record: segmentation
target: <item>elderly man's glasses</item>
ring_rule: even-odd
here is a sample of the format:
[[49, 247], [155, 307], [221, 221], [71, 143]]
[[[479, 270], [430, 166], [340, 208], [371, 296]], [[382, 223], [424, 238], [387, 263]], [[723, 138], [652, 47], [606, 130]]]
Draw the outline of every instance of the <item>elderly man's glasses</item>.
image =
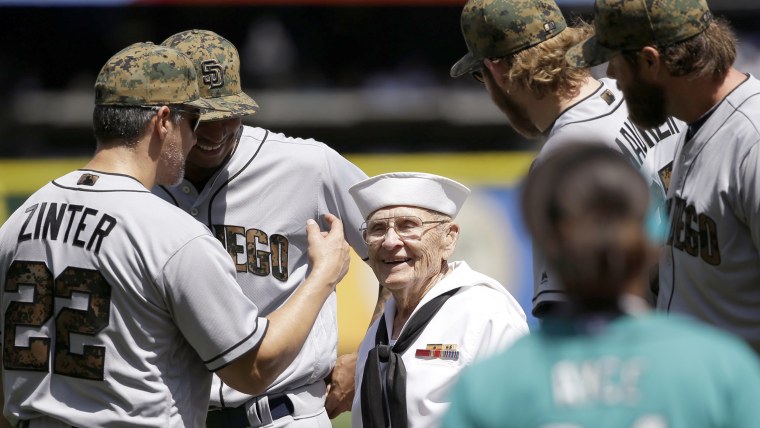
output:
[[391, 227], [402, 241], [411, 240], [419, 240], [425, 231], [425, 225], [446, 223], [449, 220], [442, 220], [424, 221], [420, 218], [415, 216], [400, 216], [398, 217], [375, 219], [363, 223], [359, 230], [361, 231], [364, 239], [367, 244], [374, 244], [382, 241], [385, 237]]

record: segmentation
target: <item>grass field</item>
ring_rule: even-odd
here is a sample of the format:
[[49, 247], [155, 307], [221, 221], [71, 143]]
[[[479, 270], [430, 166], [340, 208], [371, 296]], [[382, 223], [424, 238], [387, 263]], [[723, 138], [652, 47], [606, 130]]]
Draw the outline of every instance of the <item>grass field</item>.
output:
[[336, 418], [332, 420], [332, 424], [334, 428], [351, 428], [351, 412], [347, 412], [342, 414]]

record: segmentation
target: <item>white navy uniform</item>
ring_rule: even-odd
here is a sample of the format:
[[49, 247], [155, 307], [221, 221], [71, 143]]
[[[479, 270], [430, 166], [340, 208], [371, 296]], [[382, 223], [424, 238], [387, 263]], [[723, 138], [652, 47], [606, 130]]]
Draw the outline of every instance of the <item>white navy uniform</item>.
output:
[[[222, 247], [206, 228], [177, 208], [156, 197], [135, 178], [80, 169], [55, 180], [34, 193], [0, 228], [0, 285], [2, 300], [5, 416], [13, 425], [22, 420], [43, 420], [53, 418], [73, 426], [201, 427], [206, 417], [211, 374], [258, 345], [267, 329], [267, 319], [258, 317], [257, 307], [243, 296], [235, 280], [235, 271]], [[218, 317], [223, 311], [230, 319]]]
[[[229, 160], [199, 191], [187, 180], [172, 188], [162, 186], [154, 188], [154, 192], [188, 212], [208, 227], [227, 250], [237, 268], [238, 282], [246, 296], [257, 305], [263, 317], [281, 306], [304, 280], [308, 270], [306, 219], [313, 218], [325, 229], [324, 213], [332, 213], [343, 221], [346, 240], [363, 260], [367, 258], [367, 248], [358, 229], [364, 220], [346, 189], [367, 177], [360, 169], [323, 143], [308, 139], [292, 138], [260, 128], [244, 126], [240, 139]], [[305, 418], [324, 412], [325, 386], [323, 380], [334, 366], [337, 356], [337, 300], [334, 292], [327, 300], [296, 359], [267, 389], [265, 396], [286, 392], [295, 406], [295, 418]], [[256, 400], [225, 385], [215, 375], [211, 395], [211, 408], [237, 407]], [[219, 311], [216, 316], [226, 317], [225, 311]], [[248, 410], [255, 413], [255, 405]]]
[[709, 112], [709, 116], [690, 140], [680, 139], [667, 198], [671, 223], [670, 233], [660, 261], [660, 291], [657, 309], [690, 315], [744, 338], [756, 351], [760, 351], [760, 81], [750, 76]]
[[[451, 271], [426, 294], [415, 309], [410, 318], [426, 303], [435, 297], [461, 286], [459, 291], [447, 300], [415, 341], [401, 356], [406, 369], [406, 393], [409, 428], [437, 427], [449, 405], [448, 393], [461, 370], [474, 362], [506, 348], [517, 339], [529, 333], [524, 312], [512, 295], [497, 281], [471, 269], [465, 261], [449, 263]], [[381, 317], [372, 324], [360, 345], [355, 376], [356, 392], [352, 408], [352, 428], [363, 427], [361, 412], [361, 384], [368, 353], [375, 345], [375, 337]], [[417, 350], [425, 351], [435, 344], [445, 346], [454, 344], [457, 354], [440, 357], [417, 356]], [[387, 331], [392, 333], [396, 304], [392, 296], [385, 304], [384, 312]], [[385, 378], [385, 369], [388, 364], [383, 362], [381, 378]]]
[[[669, 170], [674, 154], [678, 136], [686, 127], [684, 123], [671, 118], [663, 125], [658, 128], [644, 131], [634, 125], [628, 117], [628, 112], [622, 93], [617, 88], [614, 79], [601, 78], [601, 85], [595, 92], [564, 111], [554, 122], [547, 133], [546, 140], [534, 161], [534, 165], [541, 162], [555, 149], [569, 142], [576, 143], [586, 141], [603, 142], [626, 156], [633, 165], [639, 168], [649, 183], [656, 205], [664, 205], [665, 193], [663, 179], [669, 178]], [[533, 250], [533, 280], [534, 286], [533, 311], [535, 315], [539, 307], [546, 303], [566, 300], [564, 291], [549, 269], [544, 256], [534, 246]]]

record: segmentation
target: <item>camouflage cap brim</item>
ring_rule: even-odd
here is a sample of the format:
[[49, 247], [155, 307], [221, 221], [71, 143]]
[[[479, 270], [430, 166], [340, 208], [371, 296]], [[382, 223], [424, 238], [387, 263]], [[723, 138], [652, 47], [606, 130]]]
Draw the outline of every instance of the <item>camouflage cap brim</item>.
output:
[[[205, 99], [200, 98], [193, 101], [187, 101], [179, 103], [178, 104], [191, 106], [200, 109], [202, 115], [210, 112], [225, 113], [230, 112], [224, 106], [216, 103], [211, 102]], [[165, 104], [168, 105], [169, 103]]]
[[609, 49], [599, 44], [597, 36], [593, 36], [581, 43], [569, 49], [565, 57], [568, 64], [574, 67], [583, 68], [592, 67], [607, 62], [611, 58], [620, 53], [621, 51]]
[[208, 98], [203, 100], [215, 106], [216, 108], [207, 112], [202, 112], [201, 121], [207, 121], [243, 117], [255, 114], [259, 109], [258, 104], [249, 96], [242, 92], [236, 95], [231, 95], [222, 97]]
[[453, 65], [450, 71], [450, 76], [456, 78], [471, 72], [480, 67], [480, 62], [475, 58], [471, 52], [469, 52], [457, 62]]

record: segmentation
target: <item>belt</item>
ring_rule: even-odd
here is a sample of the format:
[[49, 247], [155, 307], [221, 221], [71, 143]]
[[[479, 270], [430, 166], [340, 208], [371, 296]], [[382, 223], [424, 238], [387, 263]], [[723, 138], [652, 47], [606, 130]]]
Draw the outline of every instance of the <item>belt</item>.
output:
[[[244, 428], [250, 426], [245, 404], [234, 408], [226, 408], [210, 410], [207, 415], [206, 428]], [[276, 420], [286, 416], [292, 415], [294, 411], [294, 407], [292, 402], [287, 395], [282, 395], [268, 400], [272, 420]]]

